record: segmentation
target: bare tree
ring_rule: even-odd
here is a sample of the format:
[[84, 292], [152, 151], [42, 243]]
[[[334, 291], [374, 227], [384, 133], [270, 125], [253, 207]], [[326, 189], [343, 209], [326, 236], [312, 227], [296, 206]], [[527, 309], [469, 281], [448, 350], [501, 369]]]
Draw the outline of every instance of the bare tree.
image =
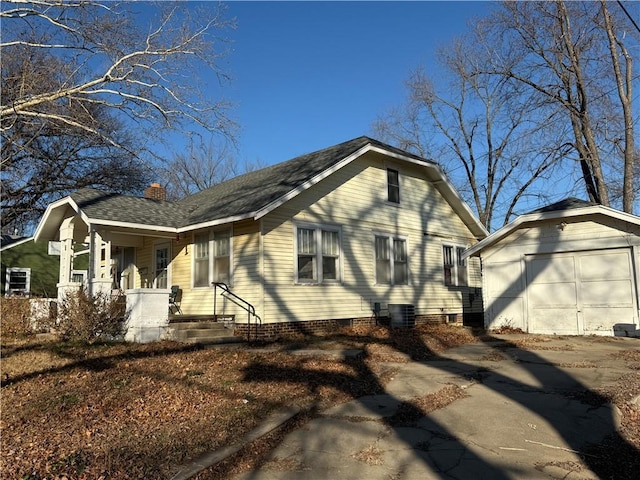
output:
[[[634, 36], [634, 31], [622, 16], [613, 16], [605, 3], [555, 1], [551, 2], [505, 2], [502, 9], [484, 22], [483, 27], [488, 47], [492, 49], [491, 62], [476, 69], [478, 74], [495, 74], [528, 87], [532, 93], [538, 96], [537, 110], [562, 111], [562, 116], [555, 115], [558, 126], [563, 122], [571, 125], [571, 136], [564, 140], [571, 144], [576, 155], [585, 187], [590, 200], [606, 205], [610, 205], [609, 188], [611, 172], [604, 157], [610, 152], [622, 152], [620, 161], [624, 163], [623, 209], [631, 213], [633, 202], [633, 156], [634, 152], [632, 104], [633, 63], [623, 38]], [[607, 132], [612, 128], [619, 128], [624, 134], [611, 137]], [[611, 95], [618, 91], [618, 103]], [[609, 148], [614, 141], [616, 148]]]
[[208, 143], [190, 141], [186, 149], [176, 154], [167, 164], [165, 174], [168, 199], [180, 199], [205, 189], [230, 178], [236, 174], [236, 162], [227, 143], [216, 143], [215, 139], [210, 139]]
[[206, 142], [199, 137], [193, 137], [186, 148], [175, 154], [173, 158], [167, 161], [163, 175], [167, 190], [167, 197], [174, 200], [180, 199], [206, 189], [240, 174], [258, 169], [264, 166], [259, 160], [241, 162], [236, 157], [234, 143], [210, 137]]
[[[122, 123], [104, 106], [97, 104], [82, 105], [79, 101], [55, 102], [41, 107], [40, 111], [53, 115], [61, 114], [96, 131], [92, 133], [83, 128], [60, 123], [44, 115], [25, 117], [1, 130], [2, 144], [0, 148], [2, 193], [2, 223], [4, 231], [27, 231], [48, 204], [65, 193], [82, 187], [89, 186], [124, 192], [136, 191], [147, 183], [148, 169], [137, 157], [127, 152], [141, 150], [138, 139], [123, 128]], [[68, 67], [54, 56], [37, 52], [21, 51], [22, 55], [3, 56], [2, 71], [2, 104], [9, 104], [18, 96], [52, 87], [60, 81], [60, 73]], [[107, 135], [114, 140], [113, 144], [104, 140]], [[123, 148], [114, 147], [115, 141]]]
[[476, 63], [485, 63], [483, 49], [478, 48], [478, 37], [472, 36], [455, 41], [442, 50], [440, 60], [448, 75], [438, 77], [442, 82], [439, 88], [423, 69], [414, 72], [407, 82], [408, 100], [404, 107], [393, 111], [378, 119], [374, 127], [378, 135], [404, 148], [439, 162], [467, 201], [475, 208], [480, 220], [488, 229], [492, 228], [496, 215], [501, 217], [502, 224], [507, 223], [513, 214], [519, 201], [527, 195], [544, 195], [540, 180], [551, 172], [561, 152], [554, 148], [547, 148], [549, 132], [544, 129], [544, 118], [534, 122], [530, 115], [530, 99], [502, 79], [489, 75], [475, 75]]
[[421, 70], [408, 80], [409, 99], [406, 105], [385, 115], [375, 126], [378, 134], [403, 147], [432, 158], [441, 163], [467, 201], [475, 207], [481, 221], [490, 229], [497, 212], [508, 222], [518, 203], [532, 195], [544, 201], [554, 181], [569, 195], [580, 183], [591, 200], [606, 205], [619, 200], [624, 211], [632, 212], [637, 188], [634, 182], [634, 151], [633, 83], [638, 80], [633, 74], [633, 58], [627, 45], [631, 38], [639, 38], [626, 17], [613, 14], [607, 2], [548, 2], [505, 2], [485, 18], [478, 20], [467, 36], [441, 50], [446, 75], [430, 76]]
[[[638, 165], [638, 153], [635, 148], [634, 123], [632, 110], [633, 92], [633, 59], [625, 44], [619, 35], [605, 1], [601, 0], [601, 12], [603, 20], [603, 27], [607, 35], [608, 43], [611, 56], [611, 63], [622, 113], [624, 132], [624, 141], [622, 149], [624, 172], [622, 186], [622, 205], [625, 212], [633, 213], [633, 203], [635, 196], [634, 185], [635, 171]], [[617, 136], [613, 143], [619, 148], [620, 144]]]
[[[26, 213], [37, 214], [52, 197], [83, 185], [76, 171], [91, 172], [88, 184], [130, 191], [139, 188], [150, 171], [152, 160], [167, 150], [164, 139], [177, 140], [193, 131], [213, 133], [232, 138], [235, 125], [227, 116], [228, 103], [201, 88], [198, 81], [204, 75], [225, 79], [216, 62], [225, 52], [225, 42], [216, 35], [234, 24], [224, 18], [224, 8], [215, 4], [202, 4], [200, 10], [182, 3], [117, 3], [83, 0], [60, 2], [56, 0], [7, 0], [0, 6], [2, 71], [2, 103], [0, 107], [0, 127], [3, 138], [2, 157], [3, 225], [16, 221]], [[118, 172], [129, 172], [129, 182], [121, 182], [127, 176]], [[31, 168], [40, 161], [43, 168]]]

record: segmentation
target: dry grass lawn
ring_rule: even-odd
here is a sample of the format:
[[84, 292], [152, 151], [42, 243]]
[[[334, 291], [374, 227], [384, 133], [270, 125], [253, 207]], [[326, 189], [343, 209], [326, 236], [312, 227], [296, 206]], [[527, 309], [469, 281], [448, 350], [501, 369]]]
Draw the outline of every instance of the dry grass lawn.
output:
[[[198, 455], [234, 443], [271, 413], [285, 406], [297, 405], [307, 412], [297, 419], [298, 425], [312, 415], [310, 408], [323, 408], [359, 397], [383, 392], [385, 384], [394, 373], [387, 363], [429, 358], [451, 347], [479, 340], [467, 329], [441, 325], [419, 327], [410, 331], [399, 332], [380, 327], [359, 330], [345, 329], [327, 338], [301, 337], [257, 348], [242, 347], [205, 349], [172, 342], [162, 342], [144, 345], [126, 344], [74, 344], [33, 338], [22, 340], [2, 338], [2, 375], [0, 469], [3, 478], [31, 480], [48, 478], [63, 479], [119, 479], [168, 478], [177, 466]], [[210, 470], [210, 478], [218, 478], [250, 468], [252, 460], [271, 448], [282, 431], [260, 440], [237, 456], [224, 470]], [[365, 353], [362, 357], [346, 361], [291, 355], [288, 350], [299, 347], [316, 348], [360, 348]], [[443, 398], [423, 398], [415, 408], [426, 411], [444, 406], [463, 394], [453, 387], [443, 393]], [[614, 400], [626, 399], [629, 394], [610, 392]], [[376, 460], [373, 452], [362, 452], [367, 462]]]

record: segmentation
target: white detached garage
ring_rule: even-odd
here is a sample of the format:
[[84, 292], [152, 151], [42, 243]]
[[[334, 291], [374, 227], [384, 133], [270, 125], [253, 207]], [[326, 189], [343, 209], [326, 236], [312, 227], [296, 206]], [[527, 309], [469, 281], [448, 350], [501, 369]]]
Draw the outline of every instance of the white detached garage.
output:
[[485, 328], [492, 329], [508, 326], [532, 333], [552, 334], [640, 336], [638, 278], [640, 270], [640, 217], [577, 199], [567, 199], [518, 218], [466, 251], [464, 256], [480, 256], [482, 261]]

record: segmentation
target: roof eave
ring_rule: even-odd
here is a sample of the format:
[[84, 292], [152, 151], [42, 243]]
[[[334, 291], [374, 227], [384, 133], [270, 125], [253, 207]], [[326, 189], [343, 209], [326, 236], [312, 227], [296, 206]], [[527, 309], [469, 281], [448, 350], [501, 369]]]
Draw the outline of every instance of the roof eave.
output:
[[[48, 205], [34, 233], [33, 238], [36, 243], [46, 240], [50, 240], [54, 238], [50, 233], [51, 228], [49, 224], [52, 220], [50, 218], [56, 210], [68, 206], [78, 214], [84, 222], [88, 224], [88, 219], [84, 213], [79, 208], [76, 202], [69, 195]], [[58, 231], [59, 225], [56, 226], [54, 231]]]
[[213, 227], [226, 224], [249, 219], [256, 219], [257, 211], [231, 216], [200, 223], [194, 224], [189, 225], [177, 228], [175, 233], [185, 233], [191, 231], [207, 228]]
[[507, 236], [512, 232], [527, 225], [540, 221], [560, 219], [601, 214], [640, 226], [640, 217], [616, 210], [612, 208], [600, 205], [590, 206], [571, 209], [544, 212], [532, 213], [519, 216], [515, 220], [501, 228], [464, 252], [463, 258], [479, 255], [482, 251], [498, 242]]
[[30, 237], [26, 237], [9, 244], [2, 247], [0, 247], [0, 252], [16, 247], [34, 239], [33, 235]]

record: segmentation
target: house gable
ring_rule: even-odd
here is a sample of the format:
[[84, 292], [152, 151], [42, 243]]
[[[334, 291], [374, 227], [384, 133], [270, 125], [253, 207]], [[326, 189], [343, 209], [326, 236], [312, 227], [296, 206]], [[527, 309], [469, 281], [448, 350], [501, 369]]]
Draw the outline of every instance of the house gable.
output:
[[608, 223], [612, 221], [618, 221], [618, 225], [615, 229], [625, 229], [624, 225], [627, 224], [632, 228], [640, 226], [640, 217], [615, 210], [611, 208], [575, 199], [567, 199], [518, 217], [513, 221], [485, 238], [465, 252], [465, 257], [481, 255], [485, 251], [498, 243], [507, 240], [510, 236], [518, 235], [517, 231], [531, 226], [535, 227], [545, 222], [559, 226], [563, 221], [572, 222], [597, 221], [602, 219]]
[[[459, 216], [429, 177], [430, 172], [422, 165], [376, 151], [370, 150], [261, 218], [264, 249], [263, 289], [264, 289], [264, 319], [273, 320], [368, 317], [377, 302], [386, 311], [388, 304], [413, 304], [420, 315], [462, 314], [462, 301], [469, 302], [468, 287], [449, 287], [444, 284], [442, 252], [443, 243], [466, 247], [476, 242], [475, 233]], [[339, 249], [330, 252], [327, 258], [319, 253], [324, 244], [317, 243], [315, 250], [302, 251], [300, 231], [315, 243], [324, 235], [339, 241]], [[380, 271], [376, 269], [376, 243], [379, 239], [389, 251], [387, 268], [393, 272], [391, 278], [379, 279]], [[387, 168], [399, 171], [400, 203], [389, 202], [387, 188]], [[470, 288], [480, 288], [479, 263], [475, 261], [469, 267]], [[299, 276], [300, 262], [313, 262], [313, 271], [302, 281]], [[331, 270], [328, 279], [322, 261], [330, 260]], [[405, 280], [404, 268], [408, 269]]]

